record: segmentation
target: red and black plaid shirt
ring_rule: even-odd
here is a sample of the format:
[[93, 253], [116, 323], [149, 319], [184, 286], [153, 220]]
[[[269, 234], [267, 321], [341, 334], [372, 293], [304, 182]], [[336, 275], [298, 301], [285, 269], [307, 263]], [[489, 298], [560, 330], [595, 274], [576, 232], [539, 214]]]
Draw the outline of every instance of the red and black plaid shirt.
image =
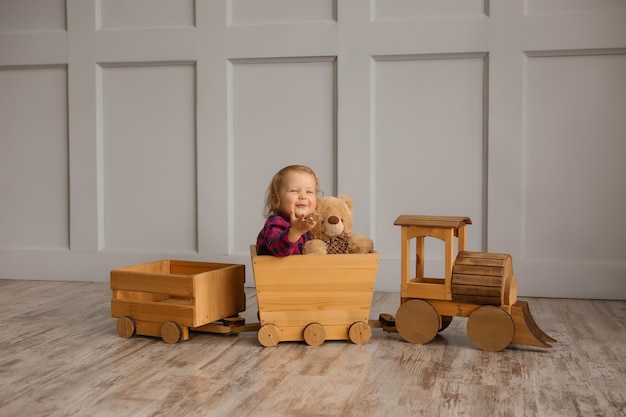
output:
[[310, 236], [308, 232], [302, 235], [297, 242], [290, 242], [288, 236], [288, 232], [291, 225], [289, 220], [281, 215], [277, 214], [269, 217], [257, 238], [257, 253], [260, 255], [271, 255], [281, 257], [297, 254], [301, 254], [302, 248], [305, 243], [310, 240]]

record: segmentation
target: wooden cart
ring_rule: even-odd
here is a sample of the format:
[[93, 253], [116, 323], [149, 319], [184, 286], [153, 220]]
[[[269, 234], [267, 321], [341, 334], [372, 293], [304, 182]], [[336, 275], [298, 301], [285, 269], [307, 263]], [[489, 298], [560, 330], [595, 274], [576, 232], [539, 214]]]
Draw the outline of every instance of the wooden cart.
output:
[[246, 310], [246, 299], [244, 291], [245, 265], [168, 260], [153, 262], [112, 270], [110, 276], [110, 284], [112, 292], [111, 309], [112, 317], [118, 318], [117, 327], [118, 334], [122, 337], [128, 338], [134, 335], [160, 336], [167, 344], [189, 339], [189, 330], [195, 330], [219, 333], [230, 333], [258, 329], [258, 325], [249, 329], [237, 315]]
[[356, 344], [366, 343], [371, 337], [369, 318], [379, 258], [378, 253], [329, 255], [307, 255], [283, 257], [263, 256], [257, 255], [256, 246], [252, 245], [250, 249], [259, 310], [260, 328], [258, 332], [258, 340], [264, 346], [274, 346], [283, 341], [303, 341], [314, 346], [322, 344], [326, 340], [349, 340]]

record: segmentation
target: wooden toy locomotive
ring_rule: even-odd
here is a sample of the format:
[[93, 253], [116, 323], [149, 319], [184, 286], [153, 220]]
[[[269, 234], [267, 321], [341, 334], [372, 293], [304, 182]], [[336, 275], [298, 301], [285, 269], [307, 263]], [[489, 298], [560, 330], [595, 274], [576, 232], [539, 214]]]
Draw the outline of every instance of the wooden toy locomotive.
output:
[[[475, 346], [485, 351], [500, 351], [512, 343], [547, 348], [556, 340], [544, 333], [536, 324], [530, 312], [527, 301], [517, 301], [517, 287], [510, 255], [466, 251], [466, 225], [471, 224], [470, 217], [400, 215], [393, 224], [401, 227], [401, 305], [396, 314], [395, 325], [398, 332], [408, 342], [426, 344], [448, 326], [454, 316], [468, 317], [467, 326], [468, 335]], [[424, 276], [424, 243], [426, 237], [438, 238], [445, 243], [445, 278], [429, 278]], [[411, 277], [411, 240], [415, 240], [415, 277]], [[454, 262], [454, 242], [457, 237], [457, 256]]]
[[[259, 310], [259, 323], [248, 324], [238, 315], [245, 310], [245, 265], [238, 265], [164, 260], [111, 271], [112, 316], [118, 318], [117, 329], [119, 335], [128, 338], [135, 334], [162, 337], [165, 342], [172, 343], [188, 339], [190, 330], [214, 333], [235, 333], [256, 331], [260, 345], [270, 347], [284, 341], [303, 341], [316, 347], [326, 340], [349, 340], [356, 344], [365, 343], [371, 338], [371, 328], [380, 328], [388, 332], [398, 332], [403, 339], [411, 343], [426, 344], [448, 326], [454, 316], [467, 317], [467, 333], [475, 346], [485, 351], [500, 351], [512, 343], [547, 348], [557, 341], [541, 331], [532, 317], [527, 302], [517, 300], [517, 288], [510, 255], [466, 251], [466, 226], [472, 221], [467, 217], [401, 215], [393, 223], [401, 228], [401, 303], [395, 316], [381, 314], [379, 320], [369, 320], [370, 312], [379, 257], [378, 253], [331, 255], [308, 255], [284, 257], [258, 256], [254, 245], [249, 246]], [[424, 277], [424, 245], [426, 236], [445, 242], [445, 276], [441, 278]], [[415, 276], [411, 277], [411, 241], [415, 242]], [[457, 244], [457, 253], [455, 262], [455, 237]]]

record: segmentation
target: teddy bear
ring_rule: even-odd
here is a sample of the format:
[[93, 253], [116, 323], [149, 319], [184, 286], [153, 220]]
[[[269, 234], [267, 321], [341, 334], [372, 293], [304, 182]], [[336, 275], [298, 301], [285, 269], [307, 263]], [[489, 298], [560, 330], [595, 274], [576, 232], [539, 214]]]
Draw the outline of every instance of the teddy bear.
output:
[[347, 194], [341, 194], [336, 197], [332, 196], [326, 196], [319, 199], [317, 203], [317, 208], [314, 214], [317, 224], [310, 233], [311, 239], [305, 243], [302, 254], [307, 255], [343, 254], [360, 253], [368, 253], [373, 252], [373, 240], [366, 236], [361, 234], [352, 234], [352, 223], [353, 219], [352, 215], [354, 206], [352, 199]]

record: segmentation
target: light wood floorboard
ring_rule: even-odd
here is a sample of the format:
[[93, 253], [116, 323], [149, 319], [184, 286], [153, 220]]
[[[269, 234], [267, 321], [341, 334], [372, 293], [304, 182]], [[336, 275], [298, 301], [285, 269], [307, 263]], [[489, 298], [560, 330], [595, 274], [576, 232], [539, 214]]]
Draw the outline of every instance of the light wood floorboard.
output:
[[[514, 346], [495, 354], [474, 349], [466, 334], [464, 319], [457, 319], [428, 345], [414, 345], [404, 342], [399, 335], [374, 328], [371, 340], [362, 346], [339, 340], [314, 347], [301, 343], [282, 343], [269, 349], [259, 345], [255, 333], [225, 336], [193, 332], [190, 340], [171, 345], [150, 337], [120, 338], [115, 331], [116, 320], [110, 317], [110, 291], [107, 283], [0, 280], [0, 416], [339, 416], [456, 416], [551, 416], [626, 416], [626, 301], [528, 299], [534, 317], [542, 329], [560, 341], [550, 350]], [[378, 293], [374, 295], [371, 318], [377, 318], [379, 313], [395, 314], [399, 301], [399, 293]], [[247, 322], [256, 322], [256, 303], [253, 289], [246, 289], [248, 297]]]

